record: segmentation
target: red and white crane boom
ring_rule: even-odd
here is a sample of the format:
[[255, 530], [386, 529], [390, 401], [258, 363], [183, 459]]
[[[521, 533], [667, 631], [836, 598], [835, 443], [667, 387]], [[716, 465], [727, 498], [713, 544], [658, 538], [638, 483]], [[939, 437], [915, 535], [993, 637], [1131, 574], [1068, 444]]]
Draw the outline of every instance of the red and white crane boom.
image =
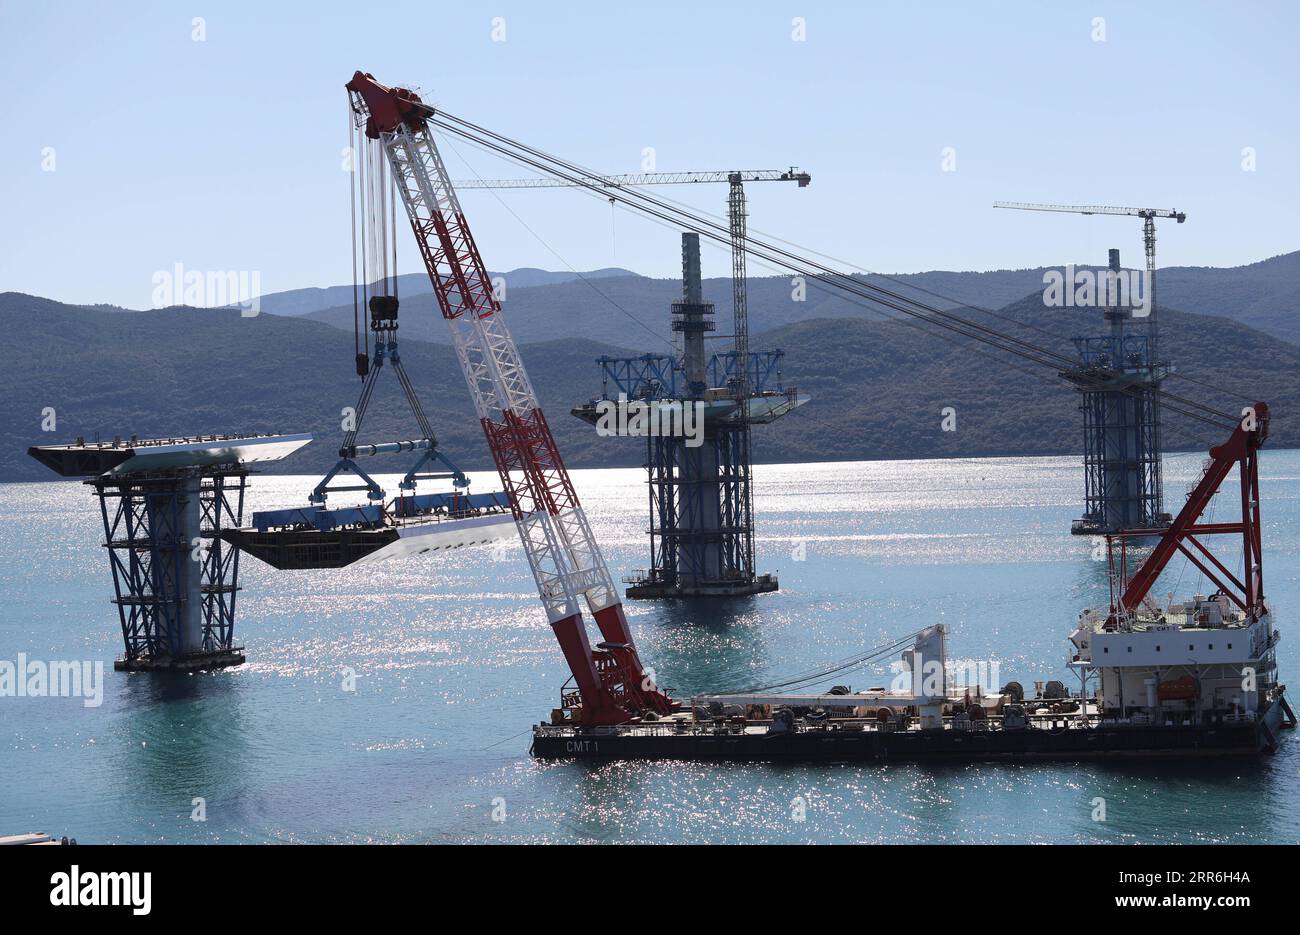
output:
[[[675, 704], [654, 686], [640, 662], [615, 585], [604, 562], [493, 291], [490, 279], [426, 120], [435, 112], [410, 90], [385, 86], [359, 70], [347, 85], [354, 114], [368, 139], [382, 148], [410, 222], [441, 311], [451, 330], [454, 346], [504, 488], [546, 613], [578, 688], [561, 705], [587, 724], [619, 724], [648, 713], [666, 714]], [[591, 647], [581, 602], [592, 612], [603, 641]]]

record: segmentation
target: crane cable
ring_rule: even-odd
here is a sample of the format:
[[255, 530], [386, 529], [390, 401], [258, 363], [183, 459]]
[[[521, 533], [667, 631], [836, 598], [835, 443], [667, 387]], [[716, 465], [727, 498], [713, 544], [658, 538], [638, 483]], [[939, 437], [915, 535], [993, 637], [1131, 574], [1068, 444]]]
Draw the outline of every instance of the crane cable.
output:
[[[351, 233], [352, 290], [354, 310], [354, 350], [357, 360], [361, 358], [361, 334], [357, 260], [357, 220], [356, 201], [357, 179], [357, 157], [356, 142], [357, 130], [353, 113], [349, 105], [348, 123], [349, 127], [349, 141], [348, 145]], [[364, 380], [364, 376], [358, 374], [359, 378]]]
[[[920, 303], [882, 288], [859, 283], [842, 273], [754, 238], [746, 236], [748, 252], [802, 275], [824, 276], [833, 285], [906, 314], [912, 315], [1047, 365], [1069, 367], [1075, 363], [1072, 359]], [[643, 192], [620, 186], [600, 185], [590, 180], [597, 177], [585, 170], [469, 123], [439, 112], [440, 116], [459, 121], [469, 129], [432, 118], [428, 121], [445, 130], [470, 139], [513, 158], [522, 158], [535, 168], [566, 179], [576, 185], [616, 199], [641, 212], [652, 214], [672, 223], [685, 220], [690, 229], [711, 239], [730, 244], [729, 229], [693, 212], [677, 208]], [[519, 157], [510, 147], [535, 154], [536, 158]], [[472, 135], [476, 133], [486, 134], [501, 141], [497, 143]], [[549, 160], [562, 168], [553, 168], [537, 160]], [[914, 304], [923, 311], [910, 309], [898, 302]], [[941, 320], [925, 317], [934, 314]]]
[[[601, 289], [588, 277], [579, 271], [525, 221], [493, 188], [485, 186], [497, 201], [529, 234], [582, 282], [610, 305], [619, 311], [635, 324], [674, 351], [677, 349], [660, 334]], [[481, 177], [450, 140], [449, 147], [475, 176], [482, 181]], [[613, 209], [615, 199], [607, 199]]]
[[775, 683], [759, 686], [749, 686], [711, 694], [721, 695], [767, 693], [798, 688], [817, 683], [835, 675], [866, 665], [879, 659], [914, 641], [926, 628], [921, 628], [888, 643], [820, 669], [793, 675]]
[[[368, 308], [372, 284], [377, 287], [376, 295], [397, 297], [397, 241], [396, 184], [388, 184], [380, 146], [360, 136], [350, 105], [349, 110], [349, 154], [351, 161], [350, 203], [352, 220], [352, 251], [354, 318], [354, 348], [359, 359], [362, 353], [362, 325], [364, 309]], [[421, 435], [436, 447], [436, 436], [397, 351], [395, 329], [387, 343], [388, 358]], [[375, 332], [376, 358], [365, 374], [359, 374], [363, 384], [350, 428], [344, 433], [344, 448], [354, 447], [384, 363], [381, 333]], [[356, 175], [361, 174], [361, 288], [358, 302]], [[387, 242], [391, 230], [391, 255]], [[359, 154], [356, 147], [359, 142], [362, 148]]]
[[[1077, 362], [1072, 358], [981, 325], [887, 289], [866, 283], [819, 263], [754, 238], [746, 236], [746, 250], [757, 257], [793, 272], [822, 279], [840, 290], [1053, 369], [1074, 370]], [[439, 128], [543, 172], [565, 179], [575, 186], [597, 193], [600, 197], [617, 199], [626, 206], [677, 225], [684, 222], [689, 228], [713, 240], [730, 244], [730, 230], [693, 212], [677, 208], [643, 192], [591, 181], [600, 178], [580, 167], [440, 111], [428, 121]], [[1160, 388], [1154, 391], [1174, 402], [1170, 410], [1221, 427], [1237, 424], [1236, 417]], [[1083, 382], [1100, 385], [1102, 378], [1085, 375]]]
[[[920, 321], [895, 316], [874, 307], [875, 299], [860, 300], [851, 295], [848, 299], [850, 304], [876, 312], [885, 320], [912, 327], [920, 332], [947, 342], [967, 352], [972, 352], [995, 362], [1039, 379], [1050, 379], [1040, 371], [1032, 371], [1008, 362], [976, 347], [961, 343], [936, 330], [925, 327]], [[1054, 338], [1061, 337], [1041, 327], [1006, 316], [985, 307], [972, 305], [913, 284], [903, 282], [893, 277], [873, 272], [779, 238], [773, 237], [777, 241], [851, 267], [868, 275], [887, 279], [904, 288], [917, 290], [951, 302], [957, 306], [981, 311], [1008, 322], [1029, 328]], [[639, 327], [653, 334], [655, 339], [678, 349], [647, 326], [579, 273], [523, 221], [515, 211], [488, 185], [484, 185], [508, 212], [552, 253], [611, 305], [633, 320]], [[499, 148], [492, 148], [476, 138], [461, 136], [462, 140], [479, 150], [501, 157], [514, 164], [535, 167], [544, 172], [549, 170], [525, 161]], [[1187, 412], [1175, 405], [1168, 405], [1171, 411], [1219, 429], [1228, 427], [1224, 419], [1235, 417], [1212, 410], [1219, 418], [1206, 418], [1199, 414]], [[1198, 380], [1180, 372], [1165, 373], [1165, 378], [1175, 377], [1252, 402], [1258, 398], [1229, 390], [1225, 387]], [[682, 223], [647, 212], [632, 204], [622, 201], [624, 209], [641, 211], [650, 222], [672, 230], [679, 230]], [[572, 181], [569, 186], [589, 196], [604, 199], [612, 205], [618, 200], [596, 187]], [[777, 273], [789, 271], [787, 267], [778, 267], [755, 254], [755, 260], [759, 266]], [[825, 294], [836, 295], [840, 294], [820, 282], [820, 277], [814, 277], [807, 283]], [[1183, 438], [1189, 439], [1198, 447], [1208, 447], [1212, 442], [1200, 437], [1195, 438], [1182, 431]], [[1142, 389], [1138, 387], [1124, 387], [1117, 390], [1131, 397], [1137, 397]], [[1182, 398], [1161, 387], [1154, 392], [1170, 399]], [[449, 144], [477, 177], [481, 177], [448, 139]], [[1086, 382], [1096, 388], [1101, 378], [1093, 377]], [[665, 200], [686, 210], [688, 206], [665, 197]], [[1188, 398], [1187, 404], [1204, 408]], [[1081, 390], [1087, 389], [1087, 385], [1075, 387]], [[720, 216], [708, 215], [716, 220]], [[714, 238], [719, 243], [723, 242], [718, 238]], [[866, 301], [874, 303], [870, 307]]]

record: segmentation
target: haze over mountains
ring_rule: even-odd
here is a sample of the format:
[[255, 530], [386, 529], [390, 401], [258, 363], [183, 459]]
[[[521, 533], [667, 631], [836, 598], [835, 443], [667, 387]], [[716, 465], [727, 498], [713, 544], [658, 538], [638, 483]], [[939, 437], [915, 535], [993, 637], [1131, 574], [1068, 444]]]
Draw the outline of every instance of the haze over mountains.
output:
[[[354, 287], [348, 285], [291, 290], [262, 296], [261, 311], [273, 314], [289, 316], [309, 315], [327, 309], [346, 306], [351, 314]], [[507, 273], [489, 273], [492, 278], [503, 277], [514, 287], [522, 288], [563, 283], [583, 277], [593, 279], [636, 275], [630, 271], [618, 267], [584, 272], [555, 272], [531, 268], [520, 268]], [[422, 272], [397, 276], [397, 290], [400, 296], [432, 295], [428, 276]]]
[[[514, 335], [523, 342], [575, 337], [626, 345], [633, 334], [642, 345], [658, 336], [661, 346], [670, 340], [668, 304], [681, 294], [678, 280], [652, 279], [619, 269], [603, 269], [579, 274], [523, 269], [499, 275], [506, 284], [505, 300]], [[1189, 312], [1228, 317], [1293, 343], [1300, 343], [1300, 254], [1300, 250], [1236, 268], [1172, 267], [1158, 271], [1159, 304]], [[1044, 267], [984, 272], [936, 272], [862, 277], [870, 283], [903, 290], [906, 295], [949, 309], [964, 305], [996, 310], [1043, 288]], [[750, 327], [753, 334], [799, 321], [822, 318], [880, 318], [879, 312], [853, 303], [839, 293], [810, 282], [804, 301], [794, 301], [789, 276], [756, 276], [751, 273], [749, 284]], [[301, 315], [349, 331], [354, 328], [351, 285], [268, 295], [261, 300], [264, 313]], [[407, 335], [442, 343], [448, 341], [447, 328], [435, 316], [410, 316], [402, 323]], [[400, 277], [399, 290], [405, 302], [432, 306], [434, 299], [426, 276], [417, 274]], [[729, 319], [732, 283], [725, 277], [705, 280], [705, 297], [716, 304], [719, 323]], [[728, 333], [720, 323], [719, 334]]]
[[[16, 293], [0, 293], [0, 323], [7, 338], [0, 350], [0, 480], [49, 480], [53, 476], [24, 453], [28, 445], [86, 438], [242, 431], [311, 431], [318, 441], [274, 470], [307, 473], [324, 472], [335, 460], [341, 408], [354, 405], [359, 384], [352, 370], [351, 286], [266, 296], [260, 316], [244, 318], [237, 310], [174, 308], [130, 313], [61, 303]], [[1025, 362], [994, 360], [963, 340], [948, 341], [810, 289], [806, 303], [790, 302], [788, 279], [771, 277], [750, 282], [756, 348], [784, 347], [783, 379], [811, 393], [814, 402], [781, 422], [756, 431], [755, 455], [759, 461], [782, 461], [1078, 453], [1081, 448], [1077, 395], [1047, 370], [1027, 372]], [[1167, 388], [1232, 412], [1256, 397], [1271, 402], [1275, 416], [1271, 446], [1300, 445], [1300, 347], [1275, 334], [1295, 330], [1292, 297], [1300, 294], [1300, 253], [1237, 268], [1161, 270], [1162, 348], [1190, 380], [1174, 379]], [[599, 355], [666, 351], [668, 303], [680, 290], [676, 283], [606, 269], [577, 280], [572, 273], [507, 272], [507, 315], [567, 461], [574, 467], [639, 464], [644, 450], [639, 440], [601, 439], [567, 410], [600, 393]], [[402, 284], [402, 353], [446, 451], [466, 469], [486, 469], [491, 463], [441, 321], [411, 280]], [[1070, 335], [1099, 331], [1096, 310], [1044, 308], [1039, 270], [927, 274], [901, 278], [964, 302], [1001, 308], [996, 314], [967, 310], [964, 314], [1056, 350], [1071, 352]], [[382, 382], [361, 440], [378, 441], [410, 437], [414, 431], [392, 379]], [[1166, 430], [1167, 448], [1203, 448], [1221, 440], [1219, 429], [1171, 417]], [[705, 290], [718, 305], [719, 334], [728, 332], [729, 281], [709, 280]], [[346, 322], [326, 321], [338, 306], [312, 307], [337, 298], [346, 289]], [[957, 409], [957, 432], [942, 432], [940, 409]], [[41, 432], [42, 412], [51, 406], [58, 416], [56, 432]], [[1180, 297], [1215, 315], [1174, 310]], [[395, 462], [378, 470], [405, 470]]]

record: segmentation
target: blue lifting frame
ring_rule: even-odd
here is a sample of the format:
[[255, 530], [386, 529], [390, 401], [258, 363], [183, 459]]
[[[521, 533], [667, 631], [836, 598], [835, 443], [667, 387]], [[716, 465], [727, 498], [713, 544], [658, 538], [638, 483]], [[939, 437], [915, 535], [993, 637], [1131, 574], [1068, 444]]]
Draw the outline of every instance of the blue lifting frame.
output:
[[[309, 496], [309, 502], [322, 504], [326, 503], [327, 495], [332, 492], [366, 491], [369, 501], [382, 501], [386, 494], [376, 481], [372, 478], [351, 459], [344, 457], [336, 464], [315, 487]], [[360, 485], [338, 486], [329, 487], [329, 481], [344, 471], [350, 471], [366, 482]]]
[[[602, 398], [609, 399], [610, 382], [629, 399], [657, 400], [680, 397], [678, 374], [685, 372], [682, 362], [667, 355], [645, 354], [631, 357], [600, 356], [596, 361], [602, 368]], [[783, 349], [749, 352], [749, 385], [753, 393], [762, 393], [775, 376], [777, 388], [781, 387], [779, 363], [784, 354]], [[707, 366], [710, 385], [714, 387], [728, 386], [736, 379], [738, 354], [735, 350], [711, 355]]]
[[1119, 369], [1142, 369], [1149, 366], [1150, 362], [1148, 335], [1125, 334], [1118, 339], [1111, 335], [1078, 337], [1072, 339], [1081, 360], [1085, 366], [1114, 368]]
[[[435, 445], [425, 450], [415, 464], [399, 484], [401, 490], [415, 490], [417, 480], [433, 479], [431, 480], [452, 479], [454, 487], [462, 489], [470, 486], [470, 481], [462, 471], [444, 454]], [[440, 462], [448, 468], [449, 473], [419, 473], [420, 469], [428, 463], [436, 461]]]
[[[775, 375], [778, 390], [783, 388], [778, 364], [785, 353], [782, 349], [749, 353], [748, 384], [753, 393], [762, 393]], [[736, 379], [739, 355], [735, 350], [712, 355], [707, 365], [707, 370], [711, 386], [716, 387], [730, 386]]]

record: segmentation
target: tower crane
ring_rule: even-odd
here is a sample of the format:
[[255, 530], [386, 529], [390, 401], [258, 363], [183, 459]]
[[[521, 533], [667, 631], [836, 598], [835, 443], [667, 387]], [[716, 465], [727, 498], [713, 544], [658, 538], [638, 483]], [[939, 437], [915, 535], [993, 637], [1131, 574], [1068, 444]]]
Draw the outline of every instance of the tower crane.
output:
[[[745, 182], [776, 181], [796, 182], [799, 188], [808, 187], [812, 175], [795, 167], [784, 169], [758, 169], [711, 171], [659, 172], [605, 175], [579, 181], [553, 177], [542, 177], [519, 179], [473, 179], [457, 180], [452, 183], [457, 190], [478, 189], [517, 189], [575, 187], [621, 189], [653, 185], [719, 183], [729, 183], [728, 214], [732, 254], [734, 337], [738, 360], [747, 360], [748, 344], [746, 270], [746, 201], [743, 186]], [[747, 382], [747, 373], [738, 373], [738, 378]], [[737, 391], [749, 388], [737, 386]]]
[[733, 346], [737, 363], [733, 389], [742, 414], [734, 426], [741, 514], [736, 523], [744, 532], [742, 563], [746, 574], [752, 574], [755, 567], [753, 528], [753, 495], [750, 480], [752, 460], [752, 437], [746, 401], [750, 396], [747, 300], [747, 206], [744, 182], [777, 181], [796, 182], [801, 189], [811, 183], [811, 175], [793, 166], [786, 169], [763, 169], [712, 171], [663, 172], [598, 176], [581, 181], [550, 177], [525, 179], [463, 180], [451, 183], [457, 189], [508, 189], [574, 187], [618, 189], [667, 184], [728, 183], [728, 208], [733, 290]]
[[[1168, 371], [1158, 356], [1158, 318], [1156, 297], [1155, 218], [1171, 218], [1183, 224], [1186, 214], [1172, 209], [1091, 205], [1059, 205], [996, 201], [993, 207], [1035, 211], [1134, 216], [1143, 220], [1148, 308], [1144, 360], [1136, 374], [1122, 362], [1128, 357], [1123, 331], [1130, 314], [1120, 309], [1107, 309], [1110, 333], [1103, 340], [1076, 338], [1084, 362], [1083, 369], [1062, 371], [1081, 393], [1084, 420], [1085, 514], [1072, 525], [1072, 531], [1081, 535], [1122, 527], [1164, 527], [1171, 519], [1164, 511], [1162, 453], [1161, 383]], [[1124, 381], [1112, 387], [1096, 385], [1096, 361], [1089, 357], [1090, 342], [1103, 347], [1108, 340], [1112, 348], [1103, 378]], [[1111, 251], [1111, 276], [1119, 271], [1118, 251]]]
[[[671, 712], [677, 704], [656, 687], [640, 661], [619, 597], [492, 289], [488, 274], [428, 124], [435, 113], [414, 91], [381, 85], [372, 75], [357, 71], [347, 85], [355, 126], [363, 131], [368, 145], [380, 148], [409, 220], [468, 385], [543, 604], [577, 687], [562, 694], [557, 717], [587, 724], [615, 724]], [[586, 603], [603, 639], [593, 649], [580, 601]]]
[[1148, 348], [1152, 362], [1156, 362], [1157, 330], [1155, 259], [1156, 247], [1155, 218], [1171, 218], [1180, 224], [1186, 221], [1186, 213], [1171, 209], [1090, 205], [1089, 206], [1044, 204], [997, 201], [992, 207], [1022, 210], [1060, 212], [1090, 215], [1113, 215], [1136, 216], [1143, 220], [1143, 232], [1146, 264], [1147, 284], [1150, 300], [1150, 310], [1148, 324]]

